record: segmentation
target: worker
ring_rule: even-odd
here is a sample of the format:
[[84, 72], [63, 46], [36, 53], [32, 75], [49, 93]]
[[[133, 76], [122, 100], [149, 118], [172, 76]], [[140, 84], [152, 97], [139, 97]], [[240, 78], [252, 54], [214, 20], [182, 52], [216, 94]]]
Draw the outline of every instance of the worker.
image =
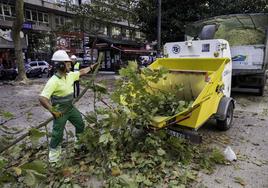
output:
[[39, 100], [42, 106], [48, 110], [54, 117], [52, 134], [50, 142], [49, 155], [49, 161], [52, 163], [56, 163], [59, 161], [61, 152], [61, 147], [60, 145], [63, 138], [64, 128], [67, 121], [68, 120], [75, 126], [76, 136], [79, 140], [79, 136], [84, 130], [84, 123], [82, 117], [80, 113], [73, 104], [73, 85], [75, 81], [79, 80], [80, 76], [84, 75], [93, 70], [96, 64], [90, 66], [75, 72], [70, 72], [71, 64], [71, 60], [65, 50], [57, 50], [53, 55], [51, 60], [55, 62], [56, 68], [56, 73], [49, 79], [40, 95]]
[[[72, 71], [73, 71], [75, 72], [80, 70], [80, 64], [77, 60], [77, 57], [74, 55], [71, 56], [72, 64], [72, 68], [73, 66]], [[80, 92], [80, 85], [79, 80], [78, 80], [74, 82], [74, 98], [77, 98], [79, 96]]]

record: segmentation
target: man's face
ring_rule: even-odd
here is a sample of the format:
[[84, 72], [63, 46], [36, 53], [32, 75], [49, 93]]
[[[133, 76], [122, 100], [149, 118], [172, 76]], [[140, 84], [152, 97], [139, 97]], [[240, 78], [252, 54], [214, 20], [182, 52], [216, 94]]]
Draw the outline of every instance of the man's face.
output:
[[67, 73], [70, 72], [71, 68], [71, 62], [65, 62], [66, 70]]

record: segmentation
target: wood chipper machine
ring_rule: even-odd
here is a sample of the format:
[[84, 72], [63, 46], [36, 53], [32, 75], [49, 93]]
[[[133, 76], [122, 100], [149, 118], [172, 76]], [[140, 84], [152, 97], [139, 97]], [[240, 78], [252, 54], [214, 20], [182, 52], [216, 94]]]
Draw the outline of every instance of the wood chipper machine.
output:
[[218, 39], [218, 40], [202, 40], [168, 43], [164, 45], [164, 58], [159, 58], [148, 67], [156, 71], [161, 67], [168, 69], [168, 73], [166, 79], [162, 79], [154, 85], [152, 82], [152, 87], [167, 91], [173, 87], [180, 84], [183, 88], [181, 95], [177, 100], [193, 101], [191, 105], [186, 109], [172, 116], [158, 116], [153, 118], [152, 123], [152, 128], [156, 129], [167, 128], [168, 132], [174, 136], [186, 138], [194, 142], [201, 142], [201, 137], [196, 132], [205, 122], [211, 118], [215, 118], [217, 122], [217, 126], [222, 130], [226, 130], [231, 127], [233, 118], [234, 100], [230, 97], [231, 87], [232, 65], [229, 45], [227, 41]]

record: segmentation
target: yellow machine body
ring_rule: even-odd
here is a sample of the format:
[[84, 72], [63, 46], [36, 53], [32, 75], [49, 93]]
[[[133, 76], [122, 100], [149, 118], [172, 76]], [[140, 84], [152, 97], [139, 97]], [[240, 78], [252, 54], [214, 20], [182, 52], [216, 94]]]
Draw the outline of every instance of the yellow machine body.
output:
[[224, 86], [222, 79], [224, 68], [230, 62], [230, 58], [159, 58], [148, 67], [154, 70], [163, 67], [169, 70], [166, 79], [162, 79], [156, 84], [152, 83], [152, 87], [162, 90], [168, 91], [178, 85], [182, 85], [183, 89], [180, 96], [178, 96], [178, 100], [193, 101], [192, 105], [187, 109], [173, 116], [158, 116], [153, 118], [152, 125], [155, 128], [162, 128], [166, 126], [176, 124], [190, 128], [197, 129], [217, 112], [218, 106], [221, 99], [224, 95], [222, 89]]

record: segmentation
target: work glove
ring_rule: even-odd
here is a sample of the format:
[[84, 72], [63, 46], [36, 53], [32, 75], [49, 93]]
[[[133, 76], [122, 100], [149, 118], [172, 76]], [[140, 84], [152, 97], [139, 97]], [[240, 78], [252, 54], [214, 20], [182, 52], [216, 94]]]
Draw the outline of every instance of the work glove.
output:
[[51, 113], [55, 119], [59, 118], [63, 116], [63, 113], [58, 111], [52, 111]]
[[90, 66], [91, 70], [91, 71], [95, 71], [93, 70], [97, 67], [98, 63], [95, 63]]

